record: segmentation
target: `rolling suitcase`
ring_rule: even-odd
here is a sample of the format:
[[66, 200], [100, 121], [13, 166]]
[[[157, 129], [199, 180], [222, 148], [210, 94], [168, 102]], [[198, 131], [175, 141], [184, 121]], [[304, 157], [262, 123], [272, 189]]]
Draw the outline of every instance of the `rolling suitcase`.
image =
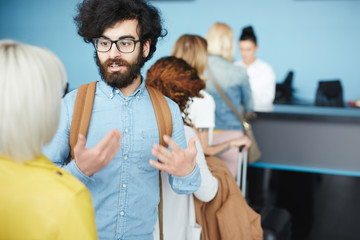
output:
[[239, 150], [238, 164], [237, 171], [237, 179], [236, 177], [237, 184], [240, 188], [243, 194], [244, 198], [246, 198], [246, 185], [247, 167], [247, 151], [242, 151], [242, 147], [240, 147]]

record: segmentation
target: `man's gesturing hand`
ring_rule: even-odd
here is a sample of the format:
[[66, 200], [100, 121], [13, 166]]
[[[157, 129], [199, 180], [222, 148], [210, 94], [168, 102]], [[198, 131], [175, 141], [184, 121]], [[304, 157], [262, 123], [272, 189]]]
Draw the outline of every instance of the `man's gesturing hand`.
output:
[[178, 177], [183, 177], [191, 173], [195, 169], [196, 163], [196, 158], [197, 150], [195, 144], [198, 138], [196, 136], [190, 139], [188, 143], [188, 148], [184, 150], [179, 147], [168, 135], [164, 135], [164, 141], [172, 148], [172, 152], [166, 148], [158, 144], [154, 144], [152, 151], [152, 154], [159, 160], [158, 162], [151, 159], [149, 160], [150, 165], [160, 170], [168, 172], [168, 173]]
[[86, 138], [81, 134], [79, 134], [78, 140], [76, 145], [74, 149], [75, 161], [77, 166], [85, 175], [90, 176], [104, 168], [111, 161], [120, 148], [121, 131], [114, 129], [107, 133], [105, 137], [100, 141], [98, 145], [91, 149], [85, 148]]

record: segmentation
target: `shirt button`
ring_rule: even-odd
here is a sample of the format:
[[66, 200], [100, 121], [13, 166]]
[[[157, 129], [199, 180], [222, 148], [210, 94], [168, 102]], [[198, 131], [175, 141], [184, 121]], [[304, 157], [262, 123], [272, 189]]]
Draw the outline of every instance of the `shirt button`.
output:
[[122, 186], [123, 188], [127, 188], [125, 187], [128, 185], [124, 184]]
[[110, 97], [113, 97], [113, 93], [112, 94], [111, 92]]
[[129, 158], [126, 156], [123, 158], [126, 160]]
[[118, 93], [121, 91], [117, 89], [115, 92]]
[[126, 107], [128, 104], [128, 102], [125, 102]]
[[139, 99], [139, 96], [135, 97], [138, 99]]
[[123, 210], [122, 212], [121, 210], [120, 215], [123, 216], [124, 214]]
[[128, 129], [126, 127], [125, 132], [128, 132]]

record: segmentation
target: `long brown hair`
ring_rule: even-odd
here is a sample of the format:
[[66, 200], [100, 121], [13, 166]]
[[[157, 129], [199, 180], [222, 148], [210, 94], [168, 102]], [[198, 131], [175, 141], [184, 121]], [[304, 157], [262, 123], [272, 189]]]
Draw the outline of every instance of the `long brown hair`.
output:
[[180, 110], [183, 114], [183, 120], [186, 125], [192, 126], [191, 121], [188, 117], [188, 113], [187, 111], [189, 100], [194, 97], [198, 97], [203, 98], [199, 91], [205, 88], [205, 82], [200, 79], [198, 75], [196, 70], [192, 67], [184, 60], [179, 58], [173, 57], [165, 57], [160, 59], [149, 69], [147, 73], [146, 84], [157, 89], [163, 93], [163, 94], [171, 99], [179, 105]]

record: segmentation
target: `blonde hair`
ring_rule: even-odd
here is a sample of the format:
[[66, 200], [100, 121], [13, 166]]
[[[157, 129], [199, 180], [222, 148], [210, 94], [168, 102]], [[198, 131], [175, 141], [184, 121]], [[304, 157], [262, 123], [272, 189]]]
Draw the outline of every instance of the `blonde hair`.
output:
[[184, 34], [178, 38], [173, 47], [171, 55], [180, 58], [184, 59], [187, 63], [197, 70], [197, 72], [200, 78], [205, 81], [205, 76], [204, 78], [203, 73], [207, 65], [207, 57], [208, 59], [207, 50], [207, 41], [203, 38], [199, 36], [195, 35]]
[[215, 22], [211, 27], [207, 33], [205, 37], [208, 43], [208, 53], [211, 55], [219, 55], [225, 59], [233, 63], [235, 56], [234, 57], [235, 52], [235, 41], [234, 34], [231, 28], [226, 24], [218, 22]]
[[10, 158], [20, 163], [31, 160], [41, 155], [42, 146], [50, 142], [57, 129], [59, 119], [61, 98], [66, 84], [66, 73], [63, 65], [59, 59], [51, 52], [45, 49], [9, 40], [2, 40], [0, 43], [0, 141], [0, 156]]

